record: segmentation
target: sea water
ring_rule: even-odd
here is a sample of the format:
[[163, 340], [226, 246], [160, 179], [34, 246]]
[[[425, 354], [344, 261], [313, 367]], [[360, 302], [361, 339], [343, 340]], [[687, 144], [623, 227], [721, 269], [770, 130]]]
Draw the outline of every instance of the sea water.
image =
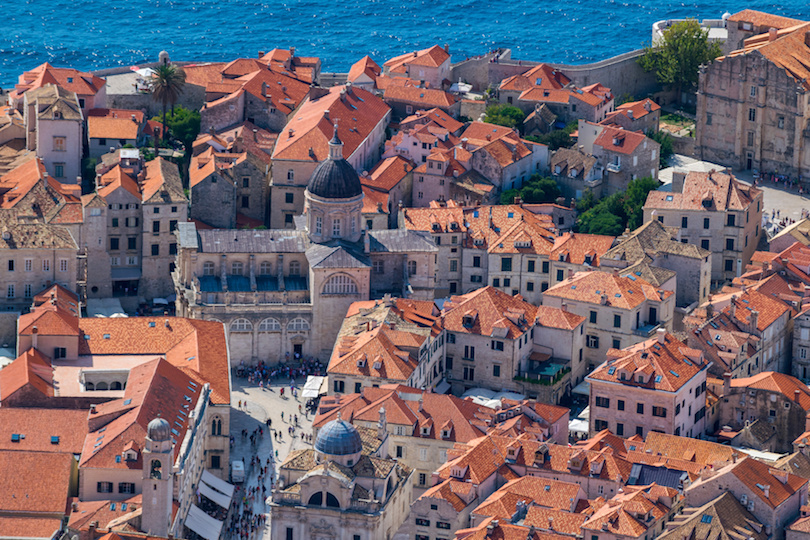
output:
[[87, 70], [157, 61], [159, 51], [166, 50], [174, 60], [217, 61], [256, 56], [259, 51], [295, 46], [297, 55], [321, 57], [323, 71], [343, 72], [366, 53], [379, 63], [393, 56], [436, 44], [449, 46], [454, 62], [500, 47], [511, 47], [513, 59], [587, 64], [649, 44], [653, 22], [664, 19], [689, 17], [718, 19], [725, 13], [750, 8], [810, 21], [810, 4], [804, 0], [788, 0], [778, 3], [755, 0], [701, 0], [692, 3], [670, 0], [645, 2], [606, 0], [503, 0], [404, 0], [298, 0], [276, 1], [242, 0], [10, 0], [3, 4], [0, 38], [0, 87], [15, 83], [19, 73], [45, 62]]

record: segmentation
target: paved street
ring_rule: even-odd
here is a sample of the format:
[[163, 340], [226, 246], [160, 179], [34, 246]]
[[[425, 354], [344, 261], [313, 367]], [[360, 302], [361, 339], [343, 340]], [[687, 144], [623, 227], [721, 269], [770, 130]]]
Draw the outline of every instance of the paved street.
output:
[[[231, 460], [244, 459], [246, 467], [246, 480], [241, 486], [243, 490], [259, 486], [260, 493], [259, 474], [257, 468], [250, 469], [250, 460], [254, 455], [259, 457], [262, 467], [266, 466], [267, 457], [272, 458], [268, 472], [262, 483], [266, 489], [266, 495], [270, 497], [271, 479], [275, 479], [276, 464], [284, 460], [290, 451], [311, 446], [301, 438], [302, 432], [309, 436], [312, 428], [312, 416], [299, 413], [299, 404], [303, 411], [306, 400], [299, 396], [304, 379], [296, 381], [299, 395], [297, 400], [290, 393], [290, 379], [282, 379], [267, 387], [261, 388], [249, 384], [247, 378], [234, 378], [231, 399], [232, 406], [230, 432], [234, 439], [234, 445], [231, 452]], [[254, 501], [247, 503], [255, 514], [264, 514], [267, 510], [263, 496], [257, 494]], [[264, 436], [259, 438], [256, 444], [252, 446], [249, 436], [258, 427], [264, 428]], [[269, 520], [257, 534], [250, 537], [254, 539], [269, 538]], [[295, 431], [295, 435], [291, 437], [288, 432], [295, 414], [299, 417]], [[269, 416], [272, 421], [269, 434], [265, 423]], [[247, 430], [248, 436], [243, 439], [241, 434], [243, 429]], [[281, 432], [281, 440], [275, 439], [276, 432]], [[284, 386], [284, 398], [280, 394], [280, 388]], [[241, 491], [239, 497], [243, 496], [245, 491]], [[242, 409], [238, 408], [241, 399]]]

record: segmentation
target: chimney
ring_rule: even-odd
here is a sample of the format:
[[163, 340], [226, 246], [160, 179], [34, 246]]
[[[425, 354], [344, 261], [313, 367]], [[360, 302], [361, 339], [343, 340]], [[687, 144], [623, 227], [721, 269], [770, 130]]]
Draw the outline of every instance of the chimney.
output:
[[565, 312], [566, 311], [568, 306], [566, 302], [562, 302], [561, 307], [560, 309]]
[[265, 54], [265, 51], [260, 51], [262, 50], [258, 51], [258, 58], [262, 58]]
[[421, 412], [423, 411], [423, 396], [420, 396], [419, 400], [418, 401], [418, 411]]
[[659, 344], [664, 344], [667, 332], [665, 328], [660, 328], [656, 331], [657, 335], [657, 340]]
[[794, 392], [794, 401], [797, 401], [795, 402], [800, 403], [801, 392], [799, 389], [795, 389]]
[[38, 328], [37, 326], [33, 326], [32, 331], [32, 347], [37, 350], [38, 342]]
[[446, 42], [443, 47], [445, 52], [449, 53], [449, 46]]
[[255, 128], [252, 130], [253, 134], [253, 138], [254, 142], [258, 142], [258, 136], [257, 138], [258, 131], [259, 130]]
[[726, 371], [723, 375], [723, 396], [728, 397], [731, 392], [731, 385], [732, 373]]
[[686, 175], [686, 171], [682, 169], [674, 169], [672, 176], [672, 193], [682, 193]]
[[644, 104], [644, 108], [647, 112], [651, 112], [651, 104], [649, 99], [647, 100], [646, 100]]
[[74, 502], [71, 503], [71, 510], [74, 512], [78, 511], [78, 503], [74, 501]]
[[803, 455], [807, 455], [807, 447], [804, 443], [800, 443], [798, 447], [799, 448], [799, 452]]
[[490, 142], [492, 137], [491, 134], [487, 134], [486, 136], [486, 140]]
[[771, 42], [776, 40], [778, 35], [778, 30], [775, 28], [770, 28], [768, 32], [768, 41]]
[[606, 305], [607, 303], [607, 294], [603, 293], [600, 296], [600, 304], [602, 305]]
[[324, 120], [325, 118], [328, 122], [330, 119], [330, 112], [328, 109], [324, 111]]
[[758, 325], [759, 312], [755, 310], [751, 312], [750, 320], [751, 328], [751, 333], [755, 333], [757, 331]]
[[96, 530], [98, 526], [98, 522], [97, 521], [93, 521], [89, 524], [88, 529], [88, 536], [90, 540], [95, 540], [96, 536]]
[[766, 499], [770, 498], [769, 497], [769, 495], [770, 485], [766, 484], [765, 486], [764, 484], [763, 492]]
[[733, 319], [736, 315], [736, 295], [735, 295], [731, 297], [730, 308], [730, 314]]
[[567, 278], [569, 279], [573, 277], [574, 277], [574, 272], [573, 268], [568, 268], [567, 273]]
[[630, 119], [634, 119], [634, 114], [632, 109], [628, 109], [627, 111], [627, 115]]

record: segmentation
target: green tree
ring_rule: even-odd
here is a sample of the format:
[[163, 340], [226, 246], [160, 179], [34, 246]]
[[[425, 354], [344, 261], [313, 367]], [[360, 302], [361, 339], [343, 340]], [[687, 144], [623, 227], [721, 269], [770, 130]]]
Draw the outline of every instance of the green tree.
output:
[[543, 177], [538, 174], [533, 174], [525, 184], [519, 189], [512, 189], [502, 192], [500, 200], [502, 204], [512, 204], [515, 197], [520, 197], [525, 203], [554, 203], [561, 194], [558, 184], [554, 179], [547, 177]]
[[668, 165], [670, 157], [674, 154], [672, 136], [668, 133], [664, 131], [659, 131], [657, 132], [648, 132], [647, 136], [660, 144], [659, 159], [659, 164], [660, 168], [666, 168]]
[[509, 105], [498, 104], [490, 106], [485, 110], [485, 122], [512, 128], [517, 129], [521, 129], [525, 114], [519, 108]]
[[580, 215], [577, 221], [577, 230], [584, 233], [616, 236], [622, 233], [626, 228], [634, 229], [643, 224], [643, 206], [650, 191], [657, 189], [659, 185], [658, 181], [648, 177], [632, 180], [624, 193], [615, 193], [601, 200], [594, 205], [589, 206], [595, 200], [592, 193], [587, 192], [577, 205]]
[[[201, 120], [201, 116], [199, 112], [186, 109], [182, 107], [175, 107], [166, 118], [166, 125], [172, 137], [182, 142], [186, 148], [186, 151], [189, 152], [193, 143], [200, 131]], [[153, 120], [160, 120], [157, 117]]]
[[650, 177], [645, 177], [631, 181], [624, 195], [624, 212], [627, 218], [626, 226], [634, 230], [643, 224], [643, 207], [650, 191], [656, 190], [661, 185], [658, 181]]
[[167, 130], [167, 111], [169, 104], [173, 108], [184, 88], [185, 84], [185, 72], [181, 67], [170, 64], [162, 64], [156, 68], [152, 79], [150, 80], [149, 85], [153, 100], [162, 104], [163, 128], [163, 138], [165, 141]]
[[659, 42], [645, 48], [645, 52], [639, 59], [639, 63], [644, 70], [650, 72], [654, 71], [659, 83], [675, 85], [678, 91], [678, 100], [683, 90], [692, 90], [698, 82], [698, 70], [700, 65], [709, 63], [719, 56], [722, 51], [720, 44], [713, 42], [709, 42], [707, 29], [702, 28], [696, 19], [688, 19], [676, 23], [664, 31], [662, 37]]

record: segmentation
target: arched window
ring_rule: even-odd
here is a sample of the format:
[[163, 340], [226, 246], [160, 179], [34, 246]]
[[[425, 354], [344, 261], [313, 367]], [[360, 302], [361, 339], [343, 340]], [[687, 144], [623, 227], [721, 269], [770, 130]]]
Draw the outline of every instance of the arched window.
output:
[[93, 391], [95, 390], [95, 386], [94, 383], [90, 382], [86, 382], [88, 383], [85, 383], [85, 390], [88, 391]]
[[120, 390], [122, 389], [122, 385], [120, 382], [116, 381], [114, 382], [112, 382], [110, 386], [110, 390]]
[[272, 273], [272, 264], [268, 261], [264, 261], [260, 263], [260, 270], [259, 274], [262, 275], [271, 275]]
[[308, 321], [302, 318], [295, 318], [289, 322], [287, 326], [289, 331], [310, 331], [310, 326]]
[[294, 171], [293, 169], [289, 169], [287, 172], [287, 179], [289, 182], [293, 182], [294, 180]]
[[248, 319], [240, 318], [233, 321], [230, 326], [231, 331], [240, 332], [246, 332], [252, 330], [252, 324]]
[[261, 321], [258, 330], [261, 332], [277, 332], [281, 331], [281, 327], [280, 323], [277, 319], [273, 318], [268, 318]]
[[322, 294], [345, 295], [358, 294], [358, 289], [354, 280], [349, 276], [345, 274], [340, 274], [330, 277], [327, 282], [323, 285]]
[[105, 382], [100, 382], [96, 384], [96, 388], [95, 389], [99, 391], [104, 391], [108, 390], [108, 384]]
[[150, 478], [156, 479], [160, 480], [162, 476], [162, 466], [160, 460], [152, 460], [150, 470]]
[[323, 498], [323, 493], [319, 491], [320, 492], [316, 492], [311, 495], [307, 504], [311, 506], [322, 506]]
[[290, 262], [289, 267], [289, 275], [292, 276], [299, 276], [301, 271], [301, 266], [299, 261], [294, 260]]
[[206, 261], [203, 265], [203, 275], [209, 276], [214, 275], [215, 275], [215, 265], [214, 263], [210, 261]]
[[234, 275], [239, 275], [239, 276], [243, 275], [243, 263], [239, 261], [234, 261], [231, 266], [231, 274]]
[[212, 425], [211, 434], [215, 436], [220, 436], [222, 433], [222, 426], [221, 419], [218, 417], [214, 417], [212, 421]]
[[408, 274], [409, 276], [413, 276], [416, 274], [417, 270], [417, 265], [416, 261], [410, 260], [407, 263]]
[[332, 508], [340, 508], [340, 505], [338, 499], [331, 493], [327, 492], [326, 495], [326, 506]]

